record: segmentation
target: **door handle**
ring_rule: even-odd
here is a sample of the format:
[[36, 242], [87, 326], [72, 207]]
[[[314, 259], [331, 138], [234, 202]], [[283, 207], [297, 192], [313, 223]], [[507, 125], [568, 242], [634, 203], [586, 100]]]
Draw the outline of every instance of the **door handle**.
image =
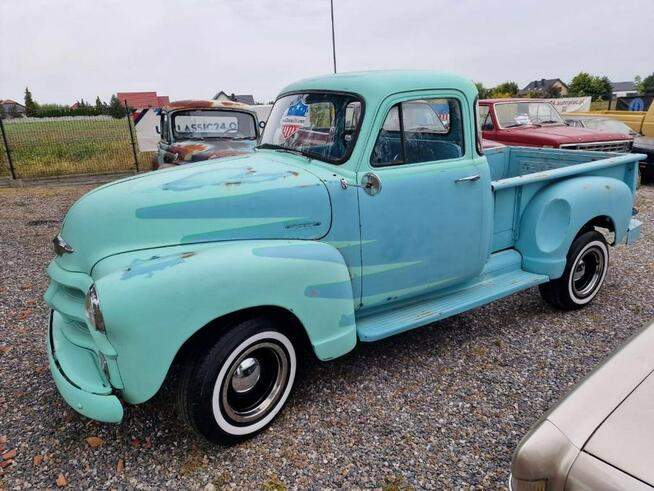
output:
[[455, 183], [467, 182], [471, 182], [476, 181], [480, 179], [480, 175], [473, 175], [471, 176], [463, 177], [455, 180]]

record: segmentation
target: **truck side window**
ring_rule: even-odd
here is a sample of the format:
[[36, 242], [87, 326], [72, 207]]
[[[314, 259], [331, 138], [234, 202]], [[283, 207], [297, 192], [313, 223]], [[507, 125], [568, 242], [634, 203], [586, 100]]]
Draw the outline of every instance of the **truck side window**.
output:
[[479, 106], [479, 124], [483, 132], [484, 131], [492, 131], [494, 128], [492, 120], [488, 106]]
[[379, 135], [371, 156], [372, 166], [383, 166], [446, 160], [460, 157], [464, 154], [463, 125], [460, 102], [456, 99], [444, 98], [442, 99], [418, 99], [395, 105], [389, 112]]
[[379, 166], [396, 165], [404, 163], [404, 159], [399, 112], [399, 104], [392, 107], [385, 120], [372, 153], [371, 162], [374, 166]]
[[169, 143], [169, 139], [168, 134], [169, 136], [168, 127], [168, 114], [165, 112], [161, 112], [160, 123], [160, 132], [161, 140], [167, 143]]

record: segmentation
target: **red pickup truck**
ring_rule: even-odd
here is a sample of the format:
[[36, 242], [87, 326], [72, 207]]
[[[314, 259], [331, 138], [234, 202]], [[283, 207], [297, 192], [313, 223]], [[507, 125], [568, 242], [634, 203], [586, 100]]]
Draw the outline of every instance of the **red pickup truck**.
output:
[[484, 138], [511, 146], [523, 146], [546, 147], [579, 150], [591, 150], [621, 152], [629, 152], [633, 143], [633, 138], [625, 134], [568, 126], [553, 105], [546, 101], [534, 99], [488, 99], [479, 101], [479, 124]]

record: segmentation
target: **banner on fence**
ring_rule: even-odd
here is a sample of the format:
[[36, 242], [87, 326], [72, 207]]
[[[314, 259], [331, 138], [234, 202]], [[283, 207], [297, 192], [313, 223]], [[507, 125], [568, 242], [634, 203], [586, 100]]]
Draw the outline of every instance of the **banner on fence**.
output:
[[616, 110], [629, 111], [647, 111], [651, 105], [654, 100], [654, 95], [648, 95], [644, 96], [633, 96], [621, 97], [617, 98]]
[[132, 114], [136, 131], [138, 147], [141, 152], [150, 152], [157, 151], [158, 143], [160, 139], [158, 129], [160, 122], [159, 109], [155, 108], [136, 109]]
[[591, 97], [570, 97], [566, 98], [561, 98], [543, 99], [553, 104], [559, 113], [578, 112], [585, 112], [590, 110]]

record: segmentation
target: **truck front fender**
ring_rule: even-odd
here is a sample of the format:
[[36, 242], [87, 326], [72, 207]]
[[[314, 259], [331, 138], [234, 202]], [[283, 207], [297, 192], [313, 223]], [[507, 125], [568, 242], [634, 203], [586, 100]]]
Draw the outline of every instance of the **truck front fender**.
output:
[[353, 294], [349, 272], [341, 254], [332, 246], [321, 242], [293, 240], [257, 240], [169, 247], [156, 250], [134, 252], [105, 259], [94, 268], [97, 290], [109, 340], [117, 352], [117, 363], [124, 386], [123, 397], [130, 403], [141, 403], [153, 396], [162, 384], [176, 354], [191, 336], [220, 317], [249, 308], [265, 306], [281, 307], [293, 313], [304, 327], [317, 357], [322, 360], [335, 358], [353, 349], [356, 343], [356, 335]]
[[581, 176], [553, 183], [540, 191], [531, 199], [521, 217], [516, 248], [522, 255], [522, 266], [525, 271], [547, 275], [552, 279], [560, 277], [565, 269], [567, 253], [573, 241], [584, 225], [599, 217], [608, 217], [612, 223], [615, 235], [615, 244], [624, 240], [632, 213], [633, 197], [631, 190], [624, 182], [614, 178], [595, 176]]

